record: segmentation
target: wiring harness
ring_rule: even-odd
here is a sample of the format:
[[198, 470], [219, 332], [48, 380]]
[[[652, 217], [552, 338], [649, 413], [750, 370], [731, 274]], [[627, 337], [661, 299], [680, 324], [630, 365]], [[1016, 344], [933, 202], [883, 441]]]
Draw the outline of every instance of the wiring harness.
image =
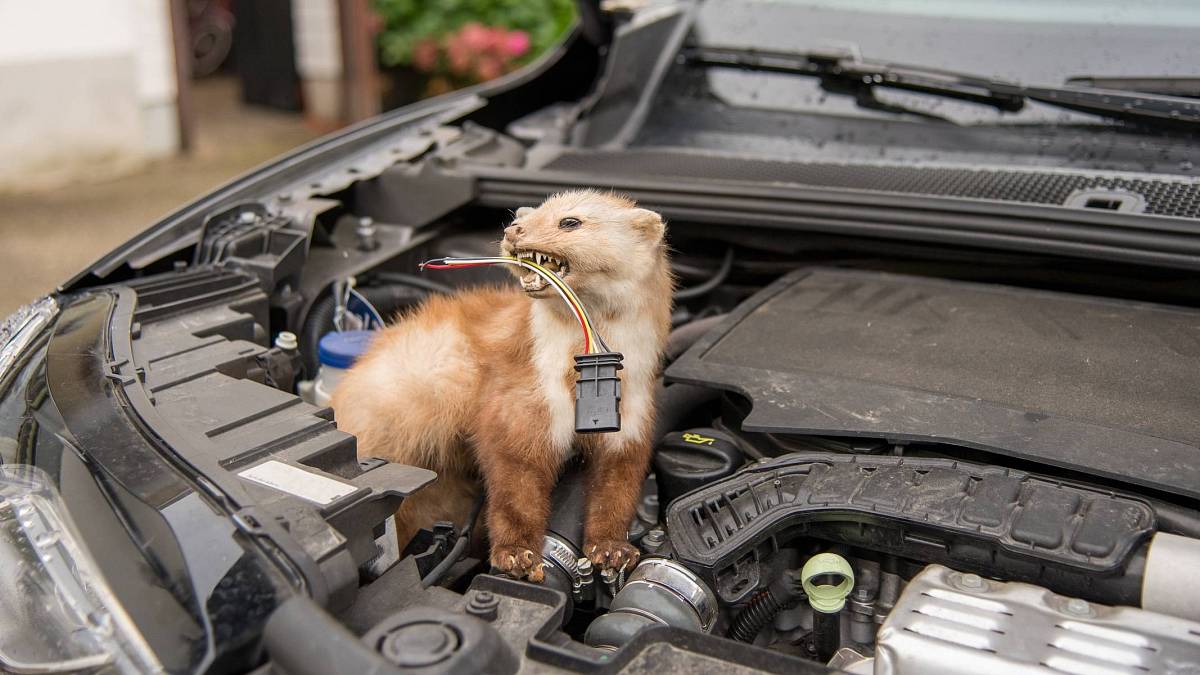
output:
[[576, 386], [576, 431], [581, 433], [611, 432], [620, 430], [619, 402], [620, 398], [620, 381], [616, 371], [622, 369], [622, 355], [611, 350], [597, 331], [584, 305], [566, 282], [549, 269], [530, 260], [511, 257], [498, 256], [463, 258], [446, 257], [433, 259], [420, 264], [420, 269], [447, 270], [496, 265], [511, 265], [520, 267], [539, 274], [568, 306], [578, 321], [583, 332], [584, 354], [574, 356], [576, 370], [579, 374]]
[[585, 354], [608, 352], [608, 348], [596, 331], [587, 311], [573, 290], [552, 271], [539, 264], [525, 259], [498, 256], [492, 257], [455, 258], [450, 257], [433, 259], [420, 264], [420, 269], [433, 269], [437, 270], [456, 269], [506, 264], [521, 267], [534, 272], [547, 281], [560, 297], [569, 307], [579, 322], [583, 331]]

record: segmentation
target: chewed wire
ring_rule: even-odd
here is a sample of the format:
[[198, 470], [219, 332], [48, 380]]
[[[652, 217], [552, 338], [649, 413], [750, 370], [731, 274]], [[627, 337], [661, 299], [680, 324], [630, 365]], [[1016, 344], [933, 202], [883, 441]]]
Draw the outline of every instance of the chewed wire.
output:
[[584, 336], [584, 351], [588, 354], [611, 351], [596, 330], [586, 309], [571, 287], [553, 272], [539, 264], [527, 260], [510, 257], [497, 256], [496, 257], [460, 258], [436, 258], [420, 264], [420, 269], [453, 269], [505, 264], [521, 267], [534, 272], [545, 280], [568, 306], [579, 321]]
[[509, 264], [521, 267], [534, 272], [547, 281], [575, 315], [583, 330], [585, 353], [595, 353], [610, 350], [596, 331], [587, 311], [573, 290], [553, 272], [538, 264], [527, 260], [509, 257], [480, 257], [478, 258], [442, 258], [429, 260], [419, 266], [423, 269], [449, 269], [504, 264]]

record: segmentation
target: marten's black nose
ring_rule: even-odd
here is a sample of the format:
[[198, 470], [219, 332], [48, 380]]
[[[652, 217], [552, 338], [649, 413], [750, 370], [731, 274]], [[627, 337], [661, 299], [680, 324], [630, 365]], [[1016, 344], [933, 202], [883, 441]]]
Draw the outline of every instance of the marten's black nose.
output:
[[515, 239], [523, 234], [524, 231], [522, 226], [515, 224], [513, 224], [504, 229], [505, 237], [511, 239]]

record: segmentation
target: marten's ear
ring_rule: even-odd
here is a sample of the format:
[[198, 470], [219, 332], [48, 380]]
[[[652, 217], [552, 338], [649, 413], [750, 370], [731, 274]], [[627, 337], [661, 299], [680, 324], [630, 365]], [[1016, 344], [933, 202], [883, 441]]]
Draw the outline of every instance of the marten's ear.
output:
[[657, 213], [647, 209], [635, 208], [633, 211], [632, 224], [635, 229], [643, 233], [653, 240], [658, 240], [663, 237], [665, 229], [665, 225], [661, 216]]
[[532, 207], [521, 207], [516, 210], [515, 214], [515, 218], [519, 219], [533, 213], [535, 209]]

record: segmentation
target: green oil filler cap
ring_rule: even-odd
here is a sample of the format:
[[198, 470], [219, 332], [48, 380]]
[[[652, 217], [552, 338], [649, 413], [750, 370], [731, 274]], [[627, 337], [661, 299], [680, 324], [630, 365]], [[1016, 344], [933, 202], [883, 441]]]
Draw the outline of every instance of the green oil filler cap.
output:
[[825, 613], [837, 613], [844, 607], [846, 599], [853, 590], [855, 580], [853, 569], [847, 560], [841, 556], [833, 553], [820, 553], [809, 559], [801, 570], [802, 586], [813, 609]]

